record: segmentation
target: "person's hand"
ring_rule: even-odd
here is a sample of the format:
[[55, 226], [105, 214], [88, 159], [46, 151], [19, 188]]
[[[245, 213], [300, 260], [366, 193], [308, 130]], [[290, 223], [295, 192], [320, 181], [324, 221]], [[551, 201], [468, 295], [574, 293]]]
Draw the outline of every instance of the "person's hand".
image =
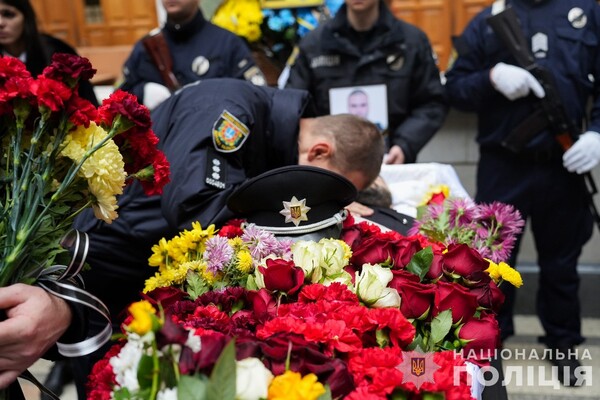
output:
[[563, 155], [563, 166], [570, 172], [575, 172], [578, 174], [582, 174], [588, 172], [596, 166], [600, 161], [600, 133], [592, 131], [587, 131], [581, 135], [578, 139]]
[[514, 100], [528, 95], [531, 91], [537, 97], [542, 99], [545, 95], [545, 91], [541, 85], [530, 72], [520, 67], [503, 63], [502, 62], [495, 65], [490, 72], [490, 78], [494, 88], [510, 100]]
[[351, 214], [364, 217], [373, 215], [374, 211], [373, 209], [362, 204], [357, 202], [352, 202], [352, 203], [345, 207]]
[[0, 288], [0, 308], [6, 313], [6, 319], [0, 321], [0, 389], [5, 388], [18, 377], [20, 373], [37, 361], [49, 348], [53, 346], [67, 329], [71, 322], [72, 315], [68, 304], [63, 300], [48, 293], [39, 287], [23, 284], [15, 284], [7, 287]]
[[402, 150], [398, 145], [395, 145], [391, 147], [389, 151], [384, 158], [384, 163], [387, 164], [403, 164], [405, 160], [405, 158], [404, 154]]
[[144, 104], [149, 110], [153, 110], [155, 108], [165, 100], [171, 96], [171, 93], [169, 89], [163, 85], [153, 82], [149, 82], [144, 85], [143, 94]]

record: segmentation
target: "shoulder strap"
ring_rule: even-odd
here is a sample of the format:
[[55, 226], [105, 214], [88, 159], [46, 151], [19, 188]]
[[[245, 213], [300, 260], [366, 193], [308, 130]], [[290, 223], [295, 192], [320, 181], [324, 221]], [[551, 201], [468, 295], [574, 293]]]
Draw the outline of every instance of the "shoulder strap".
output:
[[164, 82], [166, 87], [173, 92], [182, 87], [172, 71], [173, 63], [170, 52], [162, 31], [157, 28], [149, 33], [149, 34], [141, 41], [153, 62], [158, 69]]

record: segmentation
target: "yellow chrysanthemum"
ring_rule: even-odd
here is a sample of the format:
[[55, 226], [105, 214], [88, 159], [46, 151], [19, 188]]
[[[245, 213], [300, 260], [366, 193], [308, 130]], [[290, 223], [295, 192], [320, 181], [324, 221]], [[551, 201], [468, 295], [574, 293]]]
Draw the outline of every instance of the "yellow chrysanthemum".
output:
[[238, 270], [246, 274], [250, 272], [253, 265], [253, 260], [251, 254], [248, 250], [240, 250], [237, 254], [237, 261], [238, 259], [237, 268]]
[[489, 262], [489, 267], [485, 270], [489, 275], [491, 279], [495, 281], [496, 283], [501, 279], [501, 275], [499, 271], [499, 265], [495, 263], [491, 260], [487, 259], [485, 260]]
[[311, 373], [303, 377], [299, 373], [287, 370], [285, 373], [274, 378], [268, 390], [268, 400], [314, 400], [326, 392], [324, 387], [318, 380], [317, 376]]
[[211, 20], [215, 24], [236, 34], [245, 38], [251, 42], [257, 41], [261, 35], [260, 26], [263, 20], [262, 12], [259, 0], [227, 0], [220, 5], [215, 12]]
[[[112, 140], [108, 140], [102, 147], [90, 155], [82, 165], [78, 172], [78, 176], [85, 178], [88, 184], [93, 203], [93, 207], [96, 217], [110, 223], [118, 216], [116, 212], [117, 206], [116, 195], [121, 194], [125, 185], [126, 173], [124, 169], [124, 162], [118, 147]], [[106, 131], [93, 123], [88, 127], [80, 126], [68, 134], [64, 140], [61, 155], [69, 158], [76, 163], [80, 163], [86, 153], [103, 140], [107, 135]]]
[[152, 329], [152, 317], [156, 315], [156, 311], [152, 305], [146, 300], [143, 300], [138, 302], [134, 303], [129, 306], [128, 310], [131, 314], [133, 318], [132, 322], [128, 325], [128, 329], [140, 335], [144, 335]]
[[202, 279], [210, 285], [214, 284], [217, 280], [217, 276], [216, 276], [206, 268], [206, 264], [204, 263], [200, 271], [198, 271]]
[[159, 240], [158, 244], [152, 246], [152, 252], [153, 254], [149, 257], [148, 262], [150, 266], [159, 267], [159, 271], [163, 270], [167, 266], [168, 246], [168, 242], [164, 237]]
[[513, 285], [518, 288], [523, 285], [523, 281], [520, 273], [515, 269], [511, 267], [507, 264], [501, 261], [498, 265], [499, 273], [503, 280], [507, 281]]

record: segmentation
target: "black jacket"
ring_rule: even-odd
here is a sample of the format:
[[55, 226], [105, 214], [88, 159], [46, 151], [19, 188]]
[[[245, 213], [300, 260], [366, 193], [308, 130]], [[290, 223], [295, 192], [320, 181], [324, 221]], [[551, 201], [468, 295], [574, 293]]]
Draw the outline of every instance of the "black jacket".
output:
[[291, 68], [286, 87], [306, 89], [313, 95], [319, 116], [330, 114], [329, 90], [333, 88], [386, 84], [387, 90], [388, 126], [390, 145], [400, 145], [408, 162], [415, 162], [418, 153], [441, 126], [447, 113], [442, 83], [429, 41], [424, 32], [412, 25], [395, 18], [384, 4], [380, 1], [380, 17], [372, 30], [364, 34], [359, 34], [351, 28], [346, 15], [346, 5], [342, 6], [333, 20], [319, 26], [300, 42], [298, 55]]
[[[278, 90], [274, 88], [257, 86], [243, 80], [231, 79], [210, 79], [189, 85], [177, 92], [157, 108], [152, 115], [154, 130], [160, 140], [159, 147], [169, 160], [171, 169], [171, 182], [166, 185], [161, 196], [146, 197], [137, 183], [127, 187], [119, 200], [118, 218], [110, 224], [97, 220], [89, 209], [76, 219], [75, 227], [90, 234], [90, 247], [87, 260], [92, 268], [83, 274], [87, 290], [99, 297], [110, 309], [115, 323], [119, 322], [118, 313], [131, 302], [138, 300], [145, 280], [154, 274], [155, 270], [147, 265], [151, 249], [162, 237], [170, 239], [184, 229], [190, 229], [192, 222], [199, 221], [204, 229], [210, 224], [221, 225], [234, 216], [226, 207], [227, 199], [234, 189], [248, 178], [277, 167], [296, 164], [298, 155], [297, 140], [299, 121], [309, 100], [309, 93], [298, 90]], [[237, 121], [237, 129], [231, 125], [226, 121]], [[229, 143], [215, 145], [221, 138]]]

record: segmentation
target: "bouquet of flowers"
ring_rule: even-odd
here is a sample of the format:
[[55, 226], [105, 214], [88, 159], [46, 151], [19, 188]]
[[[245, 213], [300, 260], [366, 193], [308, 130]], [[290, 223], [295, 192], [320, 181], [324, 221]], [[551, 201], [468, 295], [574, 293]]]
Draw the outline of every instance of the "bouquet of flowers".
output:
[[60, 245], [60, 240], [70, 228], [74, 217], [86, 207], [92, 207], [96, 216], [109, 223], [117, 217], [117, 196], [122, 193], [124, 186], [134, 179], [139, 179], [149, 195], [160, 193], [169, 179], [169, 166], [164, 154], [155, 148], [158, 140], [152, 131], [148, 108], [138, 104], [135, 97], [122, 91], [115, 92], [97, 109], [89, 102], [78, 95], [79, 81], [91, 79], [95, 71], [87, 59], [69, 54], [54, 54], [51, 64], [35, 80], [20, 60], [10, 57], [0, 57], [0, 138], [5, 153], [0, 160], [1, 187], [0, 234], [0, 287], [19, 282], [32, 283], [51, 265], [65, 255], [66, 250]]
[[339, 8], [343, 4], [343, 0], [325, 0], [322, 6], [316, 7], [301, 7], [272, 9], [268, 8], [262, 8], [260, 0], [224, 0], [216, 10], [210, 21], [215, 24], [234, 33], [243, 38], [254, 48], [262, 51], [281, 68], [285, 65], [286, 61], [291, 54], [298, 41], [309, 32], [313, 30], [321, 21], [333, 17]]
[[204, 399], [322, 399], [335, 398], [358, 399], [465, 399], [473, 397], [468, 374], [455, 374], [456, 369], [465, 370], [468, 363], [459, 351], [468, 349], [472, 362], [485, 363], [480, 355], [497, 347], [498, 327], [493, 313], [502, 299], [497, 286], [502, 279], [515, 281], [518, 272], [494, 267], [477, 252], [464, 244], [447, 246], [419, 234], [405, 237], [395, 232], [385, 232], [366, 222], [355, 224], [350, 217], [346, 222], [340, 239], [323, 238], [317, 242], [281, 240], [251, 225], [242, 228], [241, 221], [234, 221], [217, 231], [214, 225], [204, 229], [198, 224], [170, 240], [163, 239], [154, 247], [150, 262], [159, 271], [146, 282], [144, 299], [130, 306], [119, 340], [94, 368], [89, 383], [89, 399], [171, 399], [190, 397]]
[[507, 261], [515, 244], [517, 235], [521, 233], [525, 224], [519, 212], [512, 205], [496, 202], [489, 204], [478, 204], [470, 199], [449, 197], [449, 190], [442, 185], [432, 189], [425, 204], [418, 208], [416, 224], [409, 233], [420, 233], [447, 245], [460, 243], [467, 244], [476, 249], [482, 256], [490, 259], [495, 263]]

